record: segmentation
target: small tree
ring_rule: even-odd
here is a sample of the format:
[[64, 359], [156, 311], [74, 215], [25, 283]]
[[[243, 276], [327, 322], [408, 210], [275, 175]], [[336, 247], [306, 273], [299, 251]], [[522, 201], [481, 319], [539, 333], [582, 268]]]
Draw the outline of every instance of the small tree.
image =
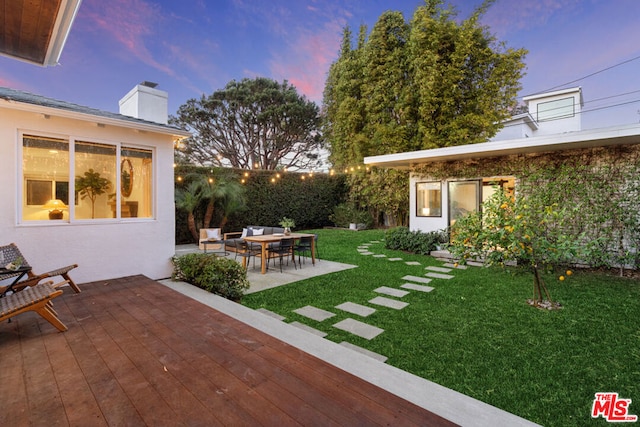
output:
[[556, 204], [546, 205], [536, 198], [514, 197], [507, 195], [503, 190], [498, 190], [482, 204], [482, 212], [471, 213], [457, 220], [452, 229], [450, 251], [463, 262], [475, 258], [482, 258], [486, 265], [498, 265], [504, 267], [506, 263], [515, 262], [518, 268], [526, 269], [533, 274], [533, 299], [529, 300], [530, 305], [548, 308], [559, 308], [560, 304], [553, 302], [542, 277], [542, 273], [575, 260], [578, 252], [579, 240], [569, 237], [562, 229], [571, 215], [571, 211]]
[[95, 218], [95, 201], [98, 196], [105, 193], [111, 187], [111, 183], [108, 179], [101, 177], [100, 173], [93, 170], [94, 169], [90, 169], [85, 172], [83, 176], [76, 177], [75, 182], [75, 188], [82, 200], [89, 198], [91, 202], [91, 219]]

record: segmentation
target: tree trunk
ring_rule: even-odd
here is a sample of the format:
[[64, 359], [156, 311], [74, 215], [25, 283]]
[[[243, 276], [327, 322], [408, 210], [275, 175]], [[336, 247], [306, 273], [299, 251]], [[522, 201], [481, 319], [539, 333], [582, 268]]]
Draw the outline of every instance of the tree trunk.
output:
[[551, 304], [552, 302], [550, 295], [546, 287], [538, 269], [537, 266], [533, 266], [534, 278], [534, 296], [533, 300], [538, 306], [543, 300], [543, 294]]
[[196, 228], [195, 221], [195, 217], [193, 212], [189, 212], [188, 215], [188, 228], [192, 235], [196, 243], [199, 242], [199, 238], [198, 231]]
[[214, 212], [214, 202], [213, 198], [210, 198], [207, 205], [203, 221], [203, 228], [210, 228]]

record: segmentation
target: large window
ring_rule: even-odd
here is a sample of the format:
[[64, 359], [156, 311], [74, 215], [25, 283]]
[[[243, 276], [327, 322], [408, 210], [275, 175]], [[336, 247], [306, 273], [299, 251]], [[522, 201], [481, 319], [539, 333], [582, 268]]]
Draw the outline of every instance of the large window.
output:
[[573, 117], [575, 114], [574, 97], [568, 97], [561, 99], [537, 104], [537, 120], [540, 121], [554, 120], [564, 118]]
[[115, 144], [76, 140], [72, 142], [64, 139], [24, 135], [22, 160], [23, 186], [21, 208], [23, 221], [64, 220], [68, 221], [117, 218], [153, 217], [153, 150]]
[[417, 207], [416, 215], [419, 217], [439, 217], [442, 215], [441, 182], [423, 182], [421, 183], [416, 183], [416, 209]]

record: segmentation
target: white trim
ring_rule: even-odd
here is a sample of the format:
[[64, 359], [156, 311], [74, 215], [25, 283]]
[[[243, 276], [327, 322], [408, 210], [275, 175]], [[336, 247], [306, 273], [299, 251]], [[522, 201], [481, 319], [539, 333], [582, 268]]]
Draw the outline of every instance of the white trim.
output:
[[42, 65], [43, 66], [53, 66], [58, 65], [61, 54], [71, 29], [71, 27], [79, 9], [82, 0], [63, 0], [60, 5], [52, 33]]
[[640, 124], [634, 124], [625, 126], [604, 128], [535, 137], [496, 141], [401, 153], [365, 157], [363, 162], [367, 165], [404, 169], [425, 163], [488, 157], [497, 157], [518, 154], [537, 153], [573, 149], [598, 147], [616, 145], [636, 144], [640, 143]]
[[189, 132], [176, 129], [170, 129], [165, 125], [139, 121], [123, 119], [112, 118], [104, 116], [78, 112], [52, 107], [47, 107], [23, 102], [15, 100], [9, 101], [0, 98], [0, 108], [7, 108], [13, 110], [30, 112], [47, 115], [54, 117], [59, 117], [72, 119], [99, 124], [108, 125], [131, 129], [143, 132], [145, 131], [175, 136], [177, 140], [192, 136]]

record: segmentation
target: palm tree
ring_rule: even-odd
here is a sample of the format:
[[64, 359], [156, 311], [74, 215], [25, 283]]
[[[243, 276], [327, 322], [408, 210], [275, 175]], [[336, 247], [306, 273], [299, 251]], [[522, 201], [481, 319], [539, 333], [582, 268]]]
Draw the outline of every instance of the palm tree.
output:
[[198, 231], [196, 227], [194, 212], [203, 199], [203, 192], [206, 191], [203, 187], [202, 182], [198, 181], [194, 181], [189, 183], [186, 188], [180, 188], [176, 189], [175, 198], [175, 203], [177, 208], [186, 211], [188, 215], [187, 223], [188, 227], [196, 243], [199, 239]]

